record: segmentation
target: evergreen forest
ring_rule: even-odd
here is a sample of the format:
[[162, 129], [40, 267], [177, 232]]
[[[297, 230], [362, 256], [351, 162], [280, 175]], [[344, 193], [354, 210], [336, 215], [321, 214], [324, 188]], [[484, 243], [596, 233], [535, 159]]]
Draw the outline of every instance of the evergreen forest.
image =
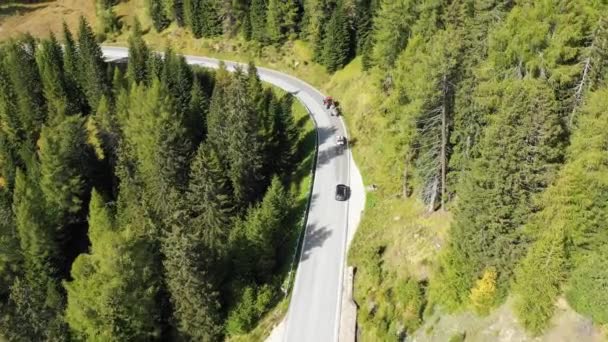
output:
[[230, 75], [224, 68], [214, 72], [188, 66], [183, 58], [169, 49], [162, 54], [152, 53], [143, 41], [139, 25], [135, 24], [130, 38], [128, 63], [106, 63], [91, 27], [82, 18], [76, 35], [66, 28], [61, 37], [37, 40], [30, 36], [4, 43], [0, 49], [0, 335], [11, 341], [131, 341], [176, 340], [211, 341], [250, 330], [256, 321], [284, 295], [281, 289], [295, 249], [303, 209], [291, 185], [298, 176], [295, 172], [305, 152], [299, 144], [301, 129], [292, 112], [294, 98], [289, 94], [279, 94], [261, 83], [254, 65]]
[[[230, 41], [288, 62], [287, 73], [304, 70], [298, 76], [342, 102], [354, 157], [370, 190], [363, 218], [349, 252], [349, 262], [356, 267], [354, 298], [358, 305], [357, 322], [362, 341], [392, 341], [433, 332], [445, 316], [473, 312], [475, 317], [488, 317], [506, 307], [531, 339], [555, 327], [554, 317], [566, 307], [605, 331], [608, 324], [608, 1], [596, 0], [144, 0], [147, 28], [129, 24], [114, 11], [128, 1], [96, 0], [97, 37], [84, 21], [75, 37], [66, 29], [62, 37], [39, 40], [28, 37], [2, 44], [0, 54], [0, 325], [9, 340], [73, 339], [130, 340], [167, 339], [214, 340], [251, 330], [277, 301], [285, 267], [299, 230], [294, 225], [302, 211], [290, 188], [296, 166], [304, 158], [289, 95], [278, 95], [262, 85], [253, 70], [211, 72], [189, 67], [170, 48], [162, 55], [153, 54], [143, 41], [148, 37], [186, 37], [193, 46]], [[130, 60], [125, 64], [104, 64], [97, 43], [129, 26]], [[303, 44], [311, 59], [295, 67], [292, 59], [271, 55], [294, 51]], [[454, 342], [466, 339], [464, 332], [453, 336]]]

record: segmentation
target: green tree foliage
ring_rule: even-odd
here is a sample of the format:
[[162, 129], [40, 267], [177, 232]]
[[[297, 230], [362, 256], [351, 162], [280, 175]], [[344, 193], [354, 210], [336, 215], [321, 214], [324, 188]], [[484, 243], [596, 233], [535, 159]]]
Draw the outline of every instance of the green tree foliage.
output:
[[[88, 102], [89, 108], [96, 108], [101, 97], [105, 95], [109, 96], [109, 86], [107, 78], [106, 67], [100, 46], [96, 42], [94, 33], [84, 17], [81, 17], [79, 25], [78, 40], [77, 68], [79, 85], [83, 90]], [[72, 56], [67, 59], [71, 60]]]
[[228, 333], [233, 334], [242, 334], [251, 330], [258, 319], [266, 312], [267, 308], [273, 297], [272, 287], [268, 286], [264, 286], [260, 288], [249, 286], [244, 289], [241, 295], [238, 299], [238, 304], [229, 314], [226, 326]]
[[[188, 66], [184, 58], [168, 49], [163, 56], [151, 53], [142, 39], [141, 29], [136, 22], [129, 40], [131, 58], [126, 66], [106, 63], [87, 20], [81, 19], [77, 40], [64, 24], [63, 46], [53, 37], [37, 41], [28, 36], [0, 46], [0, 299], [0, 338], [18, 341], [94, 340], [99, 341], [158, 340], [169, 338], [218, 341], [226, 332], [227, 317], [243, 311], [246, 322], [238, 325], [248, 331], [274, 304], [295, 237], [292, 195], [285, 189], [297, 162], [298, 129], [291, 112], [292, 96], [278, 97], [264, 88], [252, 64], [249, 75], [241, 71], [232, 76], [224, 68], [215, 73]], [[246, 15], [247, 3], [199, 2], [239, 21]], [[217, 21], [200, 21], [203, 32], [218, 34], [223, 23], [216, 14], [206, 13]], [[177, 19], [169, 14], [182, 2], [162, 0], [163, 15]], [[243, 295], [246, 288], [253, 289], [253, 308]], [[286, 37], [294, 32], [282, 21], [281, 32]], [[250, 263], [252, 254], [261, 261], [259, 265]], [[114, 1], [97, 3], [111, 9]]]
[[161, 32], [168, 26], [170, 22], [166, 15], [163, 5], [163, 0], [146, 0], [146, 6], [154, 27], [157, 32]]
[[154, 201], [153, 207], [163, 206], [163, 194], [173, 187], [184, 183], [187, 173], [187, 162], [186, 158], [190, 149], [190, 142], [185, 134], [186, 130], [183, 124], [183, 118], [176, 111], [167, 88], [156, 79], [148, 89], [143, 85], [133, 87], [129, 96], [129, 106], [126, 113], [119, 113], [119, 118], [122, 117], [122, 129], [125, 137], [123, 148], [136, 167], [137, 171]]
[[260, 42], [264, 42], [266, 38], [266, 2], [263, 0], [251, 0], [250, 11], [251, 39]]
[[76, 116], [64, 117], [64, 118], [48, 127], [44, 127], [38, 144], [39, 148], [40, 168], [41, 175], [40, 184], [48, 205], [60, 215], [79, 212], [81, 208], [84, 194], [86, 190], [85, 183], [87, 159], [86, 133], [83, 118]]
[[303, 27], [304, 35], [310, 42], [314, 51], [314, 58], [316, 62], [322, 62], [323, 46], [323, 39], [327, 24], [331, 16], [335, 4], [333, 1], [319, 0], [311, 0], [303, 3], [304, 8]]
[[[480, 157], [475, 161], [462, 186], [451, 237], [450, 251], [456, 258], [468, 261], [473, 267], [466, 271], [454, 271], [466, 279], [474, 279], [485, 267], [495, 267], [498, 274], [497, 289], [499, 298], [503, 297], [514, 266], [525, 251], [525, 244], [522, 244], [522, 226], [529, 218], [534, 206], [534, 197], [548, 186], [553, 179], [556, 170], [563, 157], [564, 134], [557, 112], [553, 93], [539, 81], [525, 80], [507, 84], [501, 108], [488, 128], [482, 142]], [[447, 302], [458, 302], [462, 295], [458, 295]]]
[[151, 53], [142, 37], [142, 33], [141, 26], [138, 20], [136, 18], [129, 39], [129, 60], [127, 72], [127, 78], [133, 80], [137, 83], [149, 81], [150, 77], [147, 69], [148, 67], [148, 61]]
[[263, 165], [263, 154], [258, 133], [259, 121], [252, 98], [249, 94], [248, 77], [239, 70], [233, 77], [229, 77], [225, 80], [218, 79], [212, 98], [208, 118], [208, 139], [218, 152], [230, 179], [233, 195], [238, 208], [243, 209], [261, 196], [260, 189], [260, 182], [262, 178], [260, 171]]
[[63, 72], [63, 60], [62, 49], [55, 37], [52, 34], [49, 40], [44, 40], [39, 47], [36, 54], [36, 58], [40, 73], [44, 94], [48, 108], [48, 116], [52, 119], [54, 116], [64, 114], [73, 114], [77, 112], [79, 108], [67, 107], [73, 101], [69, 101], [68, 95], [69, 95]]
[[191, 217], [191, 223], [197, 230], [200, 239], [208, 246], [218, 250], [224, 249], [227, 245], [227, 241], [232, 225], [231, 219], [233, 215], [234, 206], [231, 202], [231, 190], [229, 184], [229, 180], [226, 176], [221, 164], [217, 153], [211, 145], [201, 144], [198, 149], [191, 165], [190, 178], [186, 197]]
[[97, 192], [92, 193], [89, 218], [91, 245], [90, 254], [81, 254], [75, 261], [72, 267], [72, 281], [64, 283], [68, 296], [66, 319], [70, 326], [80, 337], [91, 340], [118, 341], [158, 338], [160, 333], [158, 308], [156, 298], [158, 291], [158, 276], [150, 265], [153, 259], [149, 244], [138, 233], [139, 227], [132, 227], [133, 223], [117, 228], [111, 212]]
[[[516, 312], [522, 323], [526, 328], [534, 333], [540, 333], [547, 325], [552, 316], [555, 309], [555, 301], [561, 290], [561, 285], [564, 280], [567, 263], [567, 243], [563, 228], [555, 221], [549, 228], [530, 249], [528, 253], [521, 263], [516, 274], [516, 284], [514, 288], [518, 296], [516, 304]], [[546, 222], [538, 222], [541, 226], [546, 227]]]
[[567, 162], [554, 183], [545, 193], [541, 202], [542, 210], [536, 213], [528, 225], [527, 230], [533, 242], [529, 252], [518, 269], [515, 291], [519, 297], [518, 314], [526, 326], [534, 332], [539, 333], [545, 328], [554, 311], [554, 303], [572, 267], [574, 271], [570, 277], [572, 285], [567, 297], [576, 309], [601, 321], [600, 316], [595, 317], [604, 307], [600, 300], [601, 294], [595, 291], [602, 286], [602, 269], [603, 255], [601, 250], [608, 239], [605, 228], [607, 220], [607, 206], [606, 190], [608, 186], [608, 170], [605, 165], [604, 147], [608, 137], [606, 133], [606, 105], [608, 92], [604, 88], [599, 91], [592, 93], [587, 103], [581, 110], [578, 126], [574, 132], [567, 155]]
[[396, 61], [399, 54], [406, 46], [412, 31], [411, 27], [417, 16], [415, 9], [415, 1], [403, 0], [394, 1], [386, 0], [381, 2], [378, 12], [374, 20], [374, 27], [371, 40], [372, 38], [374, 42], [373, 51], [373, 56], [375, 63], [384, 68], [390, 69]]
[[99, 28], [98, 31], [104, 34], [117, 32], [120, 28], [118, 19], [112, 7], [117, 3], [112, 0], [96, 0], [96, 10], [97, 20]]
[[219, 293], [217, 289], [217, 279], [210, 270], [214, 267], [213, 263], [217, 261], [209, 251], [211, 246], [206, 243], [209, 238], [208, 226], [202, 225], [198, 222], [193, 224], [189, 223], [188, 215], [183, 215], [176, 219], [167, 238], [163, 241], [164, 267], [173, 306], [173, 314], [180, 332], [189, 338], [204, 341], [209, 341], [218, 339], [221, 332], [221, 322], [219, 298]]
[[194, 146], [198, 145], [204, 138], [206, 134], [206, 124], [209, 107], [209, 98], [204, 91], [200, 81], [196, 77], [193, 81], [186, 116], [186, 125], [189, 130], [192, 137]]
[[8, 297], [10, 293], [10, 287], [22, 266], [22, 260], [18, 237], [16, 233], [16, 228], [10, 201], [5, 192], [0, 197], [0, 298], [2, 298], [4, 303], [8, 302]]
[[415, 126], [410, 132], [409, 143], [406, 147], [407, 153], [411, 153], [417, 176], [421, 185], [421, 195], [425, 204], [429, 206], [429, 211], [433, 211], [440, 201], [443, 208], [447, 199], [447, 185], [445, 181], [448, 171], [447, 166], [450, 154], [449, 136], [452, 130], [455, 86], [456, 82], [457, 67], [460, 57], [460, 45], [457, 32], [452, 28], [435, 32], [428, 44], [422, 36], [413, 36], [408, 47], [400, 57], [394, 75], [396, 88], [402, 98], [405, 113], [412, 113]]
[[287, 192], [284, 188], [279, 179], [275, 177], [261, 203], [248, 211], [246, 218], [238, 224], [234, 234], [242, 245], [238, 247], [239, 265], [249, 265], [241, 273], [251, 275], [260, 282], [268, 281], [277, 263], [277, 254], [284, 243], [289, 240], [293, 232], [284, 229], [288, 218], [291, 201]]
[[178, 26], [182, 27], [185, 26], [184, 9], [184, 0], [163, 0], [162, 3], [165, 16], [168, 20], [176, 22]]
[[298, 4], [296, 1], [274, 0], [268, 0], [267, 8], [265, 16], [266, 18], [266, 31], [267, 37], [271, 43], [278, 43], [289, 37], [293, 38], [296, 32], [298, 23]]
[[606, 290], [608, 286], [608, 275], [607, 271], [608, 261], [608, 252], [605, 245], [591, 252], [584, 258], [573, 272], [567, 293], [567, 297], [574, 309], [583, 314], [591, 317], [593, 321], [602, 324], [608, 323], [608, 296]]
[[457, 75], [458, 85], [455, 92], [454, 101], [453, 129], [450, 136], [450, 141], [452, 148], [449, 164], [448, 186], [458, 184], [460, 175], [466, 174], [471, 162], [478, 154], [478, 143], [491, 114], [495, 113], [497, 109], [493, 99], [500, 88], [492, 82], [483, 82], [488, 80], [478, 72], [480, 67], [488, 56], [488, 34], [501, 23], [514, 3], [503, 1], [477, 1], [472, 4], [462, 3], [454, 3], [451, 7], [448, 16], [448, 20], [452, 19], [454, 27], [458, 30], [462, 44], [462, 51]]
[[345, 66], [352, 56], [352, 51], [351, 34], [348, 21], [343, 9], [340, 7], [336, 7], [327, 25], [327, 30], [324, 36], [321, 62], [326, 67], [329, 72], [333, 72]]
[[9, 304], [14, 307], [15, 312], [12, 319], [16, 325], [11, 327], [9, 334], [21, 339], [51, 339], [58, 338], [66, 333], [65, 328], [61, 314], [64, 306], [62, 297], [56, 277], [61, 267], [62, 261], [61, 253], [55, 240], [54, 231], [54, 224], [47, 214], [44, 199], [36, 181], [38, 177], [35, 165], [29, 165], [32, 169], [28, 175], [19, 170], [16, 175], [13, 203], [13, 208], [20, 245], [24, 260], [25, 270], [14, 281], [11, 286]]
[[184, 0], [184, 16], [186, 25], [189, 26], [196, 38], [217, 36], [222, 33], [222, 23], [220, 14], [221, 2], [214, 0]]
[[178, 56], [170, 49], [166, 49], [164, 57], [164, 62], [161, 77], [160, 77], [163, 84], [167, 86], [170, 96], [175, 105], [175, 109], [180, 116], [186, 116], [190, 105], [192, 85], [193, 81], [193, 75], [192, 71], [186, 62], [183, 56]]
[[6, 129], [9, 138], [15, 142], [28, 142], [32, 147], [46, 117], [45, 103], [40, 75], [35, 61], [36, 44], [30, 36], [21, 41], [15, 41], [6, 46], [3, 56], [4, 73], [6, 78], [1, 82], [5, 92], [0, 100], [1, 113], [4, 117], [3, 121], [7, 122]]

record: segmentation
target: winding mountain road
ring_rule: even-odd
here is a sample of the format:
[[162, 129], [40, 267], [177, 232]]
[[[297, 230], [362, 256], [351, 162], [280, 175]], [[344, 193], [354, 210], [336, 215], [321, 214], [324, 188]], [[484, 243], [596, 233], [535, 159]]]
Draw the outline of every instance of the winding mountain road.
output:
[[[346, 128], [342, 119], [330, 116], [322, 104], [324, 95], [305, 82], [286, 74], [258, 66], [258, 72], [261, 79], [291, 93], [308, 109], [316, 125], [318, 145], [317, 162], [307, 223], [290, 304], [282, 332], [282, 340], [292, 342], [321, 342], [338, 340], [341, 311], [342, 288], [347, 247], [352, 239], [365, 203], [365, 191], [360, 173], [355, 164], [350, 150], [339, 148], [336, 144], [336, 137], [340, 135], [347, 136]], [[111, 47], [101, 47], [107, 61], [123, 60], [129, 57], [127, 48]], [[189, 64], [212, 68], [218, 68], [220, 61], [216, 59], [195, 56], [184, 56]], [[338, 183], [350, 186], [350, 199], [342, 203], [335, 200], [335, 190]], [[223, 61], [231, 72], [239, 65], [246, 67], [239, 63]]]

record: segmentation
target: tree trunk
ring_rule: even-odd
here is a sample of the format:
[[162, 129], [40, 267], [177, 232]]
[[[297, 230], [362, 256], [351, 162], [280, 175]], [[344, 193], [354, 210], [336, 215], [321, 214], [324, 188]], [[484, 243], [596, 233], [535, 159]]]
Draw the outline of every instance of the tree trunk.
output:
[[403, 186], [402, 190], [404, 198], [408, 198], [410, 196], [409, 185], [409, 177], [408, 172], [409, 158], [406, 156], [405, 158], [403, 174]]
[[443, 75], [443, 100], [441, 118], [441, 140], [441, 183], [441, 209], [445, 211], [445, 205], [447, 188], [446, 184], [447, 172], [447, 118], [448, 92], [447, 75]]
[[438, 186], [439, 180], [436, 176], [432, 187], [431, 197], [429, 202], [428, 213], [432, 213], [435, 209], [436, 198], [438, 193]]

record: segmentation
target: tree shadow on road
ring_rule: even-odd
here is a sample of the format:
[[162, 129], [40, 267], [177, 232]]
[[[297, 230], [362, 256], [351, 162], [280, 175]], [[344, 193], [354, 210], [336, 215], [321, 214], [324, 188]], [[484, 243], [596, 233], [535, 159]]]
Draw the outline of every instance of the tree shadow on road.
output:
[[319, 152], [317, 160], [317, 164], [318, 166], [322, 166], [327, 164], [333, 159], [341, 156], [344, 155], [345, 149], [345, 148], [346, 147], [342, 146], [335, 145], [330, 147], [329, 148]]
[[318, 227], [314, 224], [310, 224], [307, 228], [306, 234], [304, 240], [304, 245], [302, 250], [302, 254], [300, 260], [302, 262], [307, 260], [310, 256], [315, 248], [322, 247], [326, 240], [331, 236], [332, 232], [325, 227]]

